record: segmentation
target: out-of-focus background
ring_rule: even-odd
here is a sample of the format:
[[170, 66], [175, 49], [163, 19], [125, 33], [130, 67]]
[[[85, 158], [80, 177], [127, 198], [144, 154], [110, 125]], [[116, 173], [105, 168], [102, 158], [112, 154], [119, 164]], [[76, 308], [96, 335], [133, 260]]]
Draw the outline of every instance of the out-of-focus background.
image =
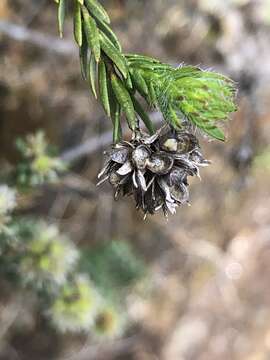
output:
[[[238, 110], [226, 127], [228, 141], [224, 144], [202, 138], [201, 143], [205, 155], [213, 164], [201, 172], [202, 181], [193, 178], [191, 186], [191, 206], [179, 209], [176, 215], [166, 220], [160, 214], [143, 221], [142, 215], [135, 210], [131, 199], [114, 200], [110, 186], [96, 188], [97, 174], [103, 162], [103, 151], [111, 142], [111, 125], [99, 104], [94, 100], [80, 74], [78, 52], [73, 41], [71, 16], [67, 18], [64, 39], [60, 40], [57, 33], [56, 4], [49, 0], [0, 0], [0, 149], [1, 173], [7, 172], [21, 161], [14, 144], [17, 138], [24, 138], [42, 129], [50, 143], [58, 147], [61, 158], [70, 162], [69, 168], [56, 184], [40, 186], [19, 196], [16, 216], [42, 221], [37, 235], [49, 238], [65, 236], [69, 238], [69, 252], [64, 251], [63, 260], [72, 261], [75, 252], [80, 252], [78, 287], [91, 283], [98, 305], [105, 302], [107, 313], [88, 325], [84, 313], [88, 306], [81, 302], [71, 315], [62, 306], [69, 306], [80, 295], [66, 295], [64, 305], [57, 303], [58, 295], [48, 299], [49, 278], [37, 289], [36, 263], [18, 261], [14, 254], [21, 246], [19, 241], [6, 256], [1, 246], [0, 259], [0, 360], [50, 360], [54, 359], [99, 360], [127, 359], [134, 360], [270, 360], [270, 119], [270, 0], [107, 0], [102, 1], [112, 20], [112, 27], [119, 37], [126, 52], [143, 53], [177, 65], [183, 62], [217, 70], [233, 78], [238, 84]], [[83, 324], [84, 331], [77, 331], [76, 320]], [[14, 280], [14, 274], [25, 278], [26, 282]], [[32, 254], [40, 251], [32, 244]]]

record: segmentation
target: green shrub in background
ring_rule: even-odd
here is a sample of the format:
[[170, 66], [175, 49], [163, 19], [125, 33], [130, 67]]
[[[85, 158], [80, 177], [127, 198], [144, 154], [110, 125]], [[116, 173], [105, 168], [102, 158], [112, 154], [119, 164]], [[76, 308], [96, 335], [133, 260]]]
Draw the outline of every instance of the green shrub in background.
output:
[[[58, 174], [67, 168], [58, 157], [56, 152], [49, 152], [50, 148], [42, 131], [17, 141], [17, 146], [24, 156], [23, 163], [17, 166], [14, 178], [14, 171], [7, 175], [7, 179], [12, 179], [12, 188], [5, 183], [0, 186], [0, 277], [22, 291], [29, 291], [36, 297], [40, 313], [59, 333], [68, 332], [78, 333], [83, 332], [89, 333], [97, 339], [104, 337], [113, 337], [121, 335], [125, 329], [126, 322], [125, 305], [125, 297], [128, 291], [145, 273], [145, 266], [127, 243], [119, 241], [109, 241], [93, 249], [79, 249], [67, 235], [62, 234], [56, 224], [50, 224], [42, 219], [15, 214], [20, 207], [20, 198], [25, 189], [29, 190], [48, 182], [55, 182], [59, 179]], [[55, 165], [43, 167], [42, 176], [39, 169], [33, 166], [37, 160], [46, 158], [46, 163]]]

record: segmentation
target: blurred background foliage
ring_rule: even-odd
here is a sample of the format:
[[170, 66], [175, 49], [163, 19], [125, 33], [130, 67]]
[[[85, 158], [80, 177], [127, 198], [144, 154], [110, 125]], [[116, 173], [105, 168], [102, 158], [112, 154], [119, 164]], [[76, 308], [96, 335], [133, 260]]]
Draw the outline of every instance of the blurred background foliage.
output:
[[[112, 26], [119, 37], [125, 51], [143, 53], [177, 65], [183, 62], [214, 69], [232, 77], [239, 85], [239, 110], [228, 124], [226, 130], [228, 140], [225, 145], [202, 139], [205, 155], [213, 164], [202, 172], [202, 182], [192, 181], [191, 207], [184, 207], [167, 221], [161, 216], [149, 217], [145, 222], [128, 199], [114, 202], [110, 187], [96, 188], [96, 175], [102, 164], [102, 152], [111, 143], [111, 124], [81, 78], [78, 55], [72, 39], [72, 18], [67, 19], [64, 40], [58, 39], [55, 5], [51, 0], [0, 0], [0, 179], [0, 360], [92, 359], [171, 360], [268, 360], [270, 355], [269, 268], [270, 214], [269, 170], [270, 164], [270, 71], [269, 58], [270, 0], [148, 0], [102, 0], [112, 20]], [[160, 121], [158, 114], [151, 114], [156, 122]]]

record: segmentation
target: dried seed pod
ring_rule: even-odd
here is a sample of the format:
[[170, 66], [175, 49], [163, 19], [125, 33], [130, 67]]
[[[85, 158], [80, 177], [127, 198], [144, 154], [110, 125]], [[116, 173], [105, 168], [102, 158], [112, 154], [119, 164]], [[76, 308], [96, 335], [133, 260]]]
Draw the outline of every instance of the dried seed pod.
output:
[[191, 160], [199, 166], [208, 166], [211, 162], [208, 160], [204, 159], [202, 155], [198, 150], [194, 150], [190, 155]]
[[173, 167], [171, 171], [169, 173], [166, 178], [166, 180], [170, 186], [172, 186], [179, 183], [185, 183], [187, 178], [187, 173], [185, 169], [184, 168], [174, 167]]
[[133, 169], [132, 164], [129, 160], [125, 162], [117, 171], [118, 174], [123, 176], [128, 174], [132, 172]]
[[122, 178], [118, 173], [114, 172], [112, 172], [109, 176], [109, 180], [110, 184], [114, 187], [117, 187], [120, 183]]
[[150, 149], [147, 146], [143, 145], [138, 145], [140, 146], [136, 147], [132, 153], [132, 160], [134, 164], [137, 168], [142, 170], [145, 169], [147, 161], [148, 160], [149, 160], [151, 153]]
[[98, 177], [104, 177], [104, 181], [108, 180], [115, 189], [115, 199], [118, 199], [120, 195], [125, 196], [133, 195], [136, 204], [136, 208], [141, 210], [146, 214], [153, 214], [162, 209], [166, 216], [170, 213], [174, 214], [177, 207], [188, 202], [189, 197], [187, 176], [199, 175], [199, 166], [205, 166], [210, 163], [203, 158], [196, 137], [186, 131], [177, 132], [168, 127], [163, 127], [151, 136], [141, 133], [136, 135], [129, 141], [123, 141], [113, 146], [111, 150], [107, 153], [108, 161]]
[[196, 137], [193, 134], [185, 132], [181, 132], [177, 134], [177, 152], [180, 154], [189, 152], [199, 147], [198, 141]]
[[160, 153], [153, 154], [149, 160], [147, 162], [147, 167], [151, 172], [159, 175], [163, 175], [168, 173], [172, 168], [174, 162], [173, 158], [169, 155], [168, 154], [159, 152]]
[[128, 152], [129, 152], [127, 148], [123, 147], [117, 147], [113, 149], [112, 149], [110, 153], [110, 158], [115, 162], [120, 164], [124, 164], [128, 158]]

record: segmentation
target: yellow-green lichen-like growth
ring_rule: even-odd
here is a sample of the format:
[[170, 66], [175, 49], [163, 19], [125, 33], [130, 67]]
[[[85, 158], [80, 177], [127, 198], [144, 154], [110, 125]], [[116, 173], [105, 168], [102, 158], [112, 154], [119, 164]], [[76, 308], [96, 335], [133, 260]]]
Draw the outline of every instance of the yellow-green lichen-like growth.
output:
[[61, 332], [78, 332], [85, 331], [89, 332], [94, 323], [97, 312], [98, 299], [98, 295], [95, 288], [85, 276], [79, 275], [73, 281], [66, 284], [62, 287], [57, 297], [53, 303], [48, 313], [54, 326]]
[[24, 252], [19, 267], [21, 273], [24, 274], [24, 281], [40, 288], [48, 283], [58, 285], [65, 283], [68, 275], [74, 268], [79, 256], [78, 250], [76, 248], [69, 239], [59, 233], [58, 228], [54, 225], [50, 225], [40, 222], [35, 224], [34, 228], [32, 232], [31, 239], [27, 239]]

